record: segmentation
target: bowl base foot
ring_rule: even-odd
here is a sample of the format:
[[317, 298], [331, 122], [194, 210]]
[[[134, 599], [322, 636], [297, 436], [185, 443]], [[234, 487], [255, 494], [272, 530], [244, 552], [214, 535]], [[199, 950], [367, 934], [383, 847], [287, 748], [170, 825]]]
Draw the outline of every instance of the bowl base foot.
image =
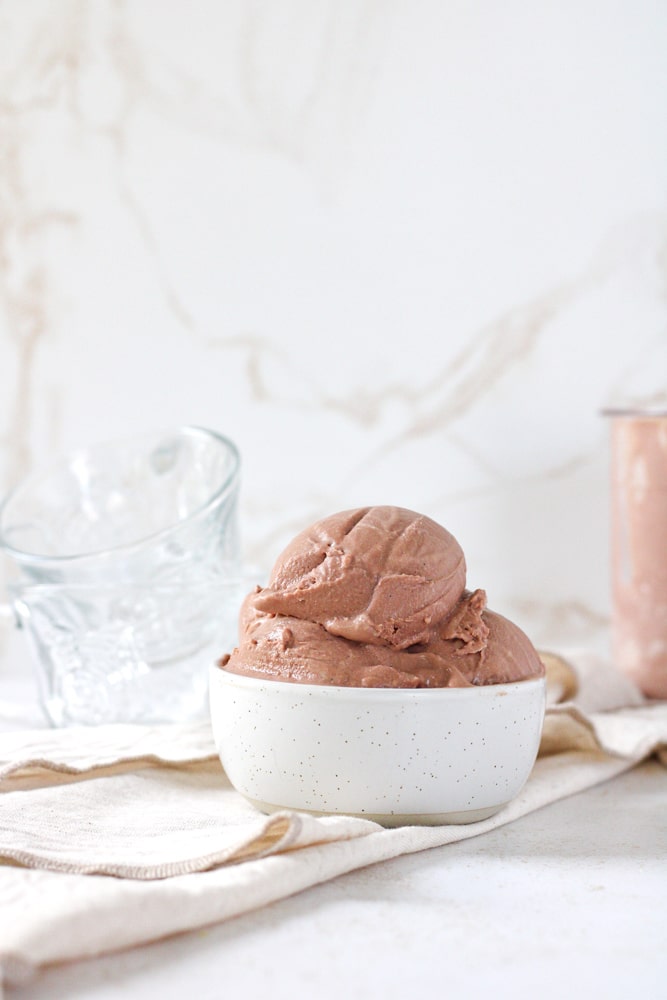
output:
[[479, 822], [490, 817], [505, 807], [507, 802], [481, 809], [475, 809], [437, 813], [369, 813], [350, 812], [341, 810], [321, 811], [293, 807], [286, 804], [281, 805], [266, 802], [245, 796], [248, 801], [263, 813], [268, 814], [290, 810], [314, 816], [344, 815], [372, 821], [386, 827], [396, 827], [410, 825], [440, 826], [445, 825], [460, 825]]

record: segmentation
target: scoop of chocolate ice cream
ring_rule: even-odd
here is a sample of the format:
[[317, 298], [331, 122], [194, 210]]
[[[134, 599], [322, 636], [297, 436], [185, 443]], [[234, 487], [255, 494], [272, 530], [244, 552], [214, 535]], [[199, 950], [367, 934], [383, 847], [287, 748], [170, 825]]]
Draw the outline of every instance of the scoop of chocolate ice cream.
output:
[[466, 570], [463, 552], [453, 536], [431, 519], [402, 508], [379, 506], [342, 512], [320, 521], [295, 537], [276, 562], [267, 588], [257, 595], [255, 606], [259, 610], [320, 623], [329, 633], [355, 641], [388, 646], [399, 649], [427, 640], [436, 624], [454, 609], [464, 589]]
[[465, 562], [461, 548], [450, 533], [423, 515], [395, 507], [374, 507], [342, 512], [316, 523], [296, 537], [277, 560], [268, 585], [248, 595], [241, 610], [239, 646], [220, 665], [235, 673], [300, 683], [366, 687], [456, 687], [509, 682], [543, 675], [544, 667], [528, 638], [512, 622], [486, 609], [485, 591], [465, 591]]

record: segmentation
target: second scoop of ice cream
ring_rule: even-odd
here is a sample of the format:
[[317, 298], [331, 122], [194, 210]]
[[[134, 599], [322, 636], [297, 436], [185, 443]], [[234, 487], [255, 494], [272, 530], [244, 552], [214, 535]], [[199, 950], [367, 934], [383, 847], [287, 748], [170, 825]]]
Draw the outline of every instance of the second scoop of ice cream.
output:
[[485, 591], [466, 592], [466, 567], [463, 553], [455, 537], [431, 519], [403, 508], [380, 506], [341, 512], [312, 525], [294, 539], [277, 560], [267, 587], [248, 595], [241, 612], [239, 647], [220, 664], [231, 672], [301, 683], [372, 687], [440, 687], [503, 683], [542, 675], [545, 670], [530, 641], [512, 622], [486, 609]]

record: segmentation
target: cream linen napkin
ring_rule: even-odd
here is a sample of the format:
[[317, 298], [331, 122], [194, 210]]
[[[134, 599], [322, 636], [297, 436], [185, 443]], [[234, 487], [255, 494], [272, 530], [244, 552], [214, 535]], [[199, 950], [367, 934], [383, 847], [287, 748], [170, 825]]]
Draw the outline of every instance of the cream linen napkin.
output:
[[217, 760], [208, 725], [151, 727], [117, 726], [0, 735], [0, 973], [7, 983], [20, 981], [40, 965], [122, 949], [237, 915], [341, 874], [377, 861], [482, 834], [556, 800], [613, 777], [656, 752], [667, 765], [667, 702], [647, 703], [629, 682], [592, 657], [578, 656], [574, 672], [555, 657], [549, 664], [550, 698], [539, 757], [528, 783], [515, 801], [490, 819], [466, 826], [410, 827], [387, 830], [370, 821], [348, 817], [311, 817], [290, 811], [263, 817], [232, 790]]

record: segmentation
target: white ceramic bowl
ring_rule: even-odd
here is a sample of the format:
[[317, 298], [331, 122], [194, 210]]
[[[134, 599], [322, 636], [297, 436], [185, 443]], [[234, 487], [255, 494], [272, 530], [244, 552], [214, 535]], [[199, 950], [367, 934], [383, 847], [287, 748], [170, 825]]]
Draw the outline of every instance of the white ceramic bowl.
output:
[[317, 814], [340, 813], [365, 817], [387, 825], [465, 823], [481, 820], [497, 812], [519, 792], [529, 775], [537, 755], [545, 708], [546, 683], [543, 678], [514, 683], [455, 689], [376, 689], [305, 685], [240, 676], [214, 666], [210, 675], [210, 708], [217, 751], [233, 787], [265, 813], [285, 808]]

